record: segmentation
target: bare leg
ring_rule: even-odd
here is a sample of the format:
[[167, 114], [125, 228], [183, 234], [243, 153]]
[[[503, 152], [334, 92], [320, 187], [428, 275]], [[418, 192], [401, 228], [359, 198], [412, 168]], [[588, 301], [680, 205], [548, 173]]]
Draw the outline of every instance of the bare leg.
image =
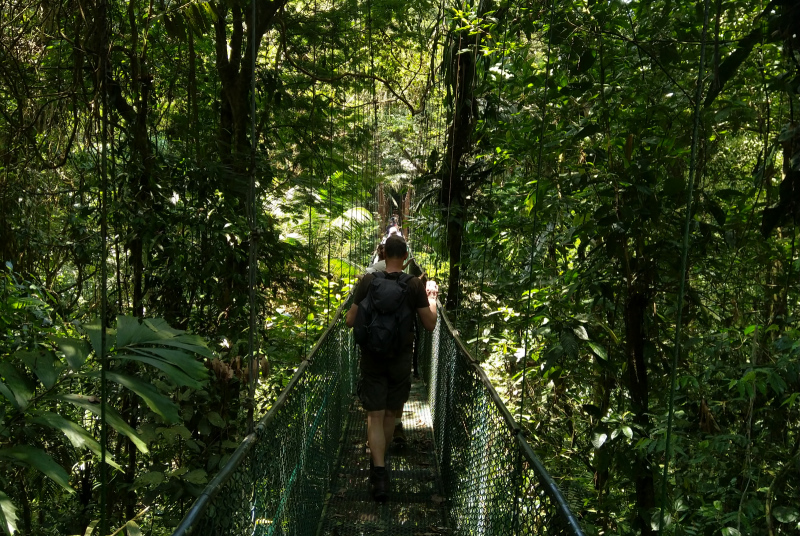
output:
[[[373, 465], [377, 467], [385, 467], [385, 455], [387, 442], [385, 428], [385, 422], [388, 420], [387, 415], [391, 415], [392, 428], [394, 425], [394, 412], [383, 410], [367, 412], [367, 433]], [[388, 436], [391, 441], [391, 434]]]
[[383, 422], [383, 428], [385, 440], [385, 445], [387, 446], [391, 444], [393, 439], [393, 435], [395, 426], [395, 419], [396, 411], [390, 410], [386, 410]]

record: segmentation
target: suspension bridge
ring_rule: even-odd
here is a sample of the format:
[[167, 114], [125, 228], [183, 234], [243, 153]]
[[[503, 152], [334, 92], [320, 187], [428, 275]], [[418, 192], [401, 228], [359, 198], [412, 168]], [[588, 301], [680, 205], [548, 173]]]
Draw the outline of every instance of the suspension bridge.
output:
[[[408, 444], [390, 448], [388, 465], [392, 486], [388, 503], [374, 503], [368, 489], [369, 462], [365, 449], [366, 420], [355, 393], [358, 351], [343, 319], [352, 297], [342, 304], [281, 395], [190, 509], [173, 535], [368, 535], [372, 534], [423, 535], [449, 534], [500, 535], [560, 534], [578, 536], [583, 532], [553, 478], [548, 473], [486, 375], [441, 308], [436, 329], [432, 334], [417, 328], [420, 377], [414, 382], [404, 416]], [[419, 268], [413, 265], [409, 269], [419, 274]]]
[[[368, 4], [359, 31], [369, 52], [344, 75], [317, 74], [312, 85], [308, 116], [317, 121], [301, 149], [291, 148], [271, 173], [284, 172], [295, 186], [278, 200], [269, 181], [259, 175], [256, 78], [259, 36], [250, 38], [249, 105], [250, 143], [239, 144], [234, 160], [250, 155], [250, 166], [237, 162], [229, 195], [233, 212], [245, 211], [238, 240], [226, 239], [237, 248], [225, 266], [247, 271], [247, 283], [229, 281], [231, 289], [247, 289], [248, 338], [249, 402], [254, 402], [258, 368], [256, 336], [259, 310], [259, 244], [264, 235], [265, 213], [293, 196], [307, 198], [308, 216], [292, 233], [303, 239], [310, 258], [328, 260], [323, 272], [333, 279], [346, 280], [371, 252], [375, 236], [363, 231], [396, 210], [411, 227], [410, 240], [422, 265], [413, 262], [408, 269], [418, 276], [428, 267], [442, 280], [448, 302], [438, 308], [438, 323], [432, 334], [418, 328], [416, 347], [419, 369], [403, 419], [409, 441], [389, 449], [387, 466], [391, 480], [389, 501], [377, 504], [369, 495], [365, 413], [356, 396], [359, 353], [344, 318], [353, 296], [341, 303], [278, 397], [183, 516], [172, 536], [282, 535], [305, 536], [388, 535], [583, 535], [576, 509], [580, 502], [566, 500], [557, 483], [566, 475], [550, 474], [536, 454], [537, 447], [498, 395], [474, 351], [461, 339], [451, 314], [462, 311], [459, 294], [473, 303], [465, 332], [479, 335], [490, 320], [483, 316], [484, 282], [502, 271], [522, 272], [520, 283], [528, 288], [524, 323], [529, 327], [535, 258], [545, 247], [538, 210], [543, 146], [561, 143], [548, 139], [555, 109], [551, 43], [556, 2], [551, 2], [541, 46], [540, 85], [540, 108], [527, 110], [540, 122], [523, 135], [536, 141], [537, 153], [525, 150], [512, 165], [499, 146], [477, 158], [470, 148], [481, 106], [512, 136], [516, 106], [504, 92], [504, 76], [497, 76], [497, 89], [476, 105], [477, 63], [486, 61], [485, 72], [506, 72], [506, 29], [491, 39], [498, 58], [491, 68], [483, 52], [488, 49], [463, 28], [448, 30], [438, 19], [431, 33], [434, 50], [419, 109], [392, 90], [379, 95], [374, 74], [372, 7]], [[110, 120], [115, 112], [102, 85], [99, 199], [101, 258], [109, 259], [108, 198], [118, 181], [112, 165], [117, 157]], [[492, 211], [502, 181], [516, 166], [526, 190], [505, 193], [528, 210], [524, 218], [494, 223]], [[491, 241], [502, 235], [516, 244], [512, 266], [493, 266]], [[675, 348], [678, 356], [690, 213], [686, 210]], [[341, 98], [335, 85], [319, 92], [315, 84], [347, 78], [370, 81]], [[335, 232], [319, 235], [313, 211], [325, 212], [348, 236], [339, 243]], [[99, 268], [100, 318], [109, 318], [107, 262]], [[99, 344], [102, 412], [107, 402], [105, 341]], [[662, 496], [666, 497], [673, 405], [670, 397]], [[699, 108], [695, 108], [688, 192], [693, 190]], [[100, 512], [106, 527], [108, 470], [102, 463]], [[313, 64], [338, 61], [325, 55], [324, 39], [312, 49]], [[525, 327], [520, 348], [524, 361], [532, 354]], [[108, 426], [102, 418], [101, 458], [105, 460]], [[384, 185], [402, 174], [403, 187], [391, 193]], [[291, 62], [285, 34], [281, 50], [298, 73], [308, 70]], [[297, 298], [298, 309], [311, 309], [309, 295]], [[518, 7], [509, 3], [501, 14], [517, 16]], [[523, 374], [520, 407], [525, 408], [526, 384]], [[438, 34], [447, 35], [447, 46], [439, 52]], [[385, 147], [402, 148], [402, 156], [389, 154]], [[142, 279], [141, 245], [138, 241], [140, 269], [133, 272]], [[251, 2], [251, 20], [257, 20], [256, 2]], [[591, 125], [574, 132], [589, 137]], [[670, 395], [676, 390], [673, 361]], [[99, 70], [112, 72], [104, 58]], [[432, 68], [441, 51], [440, 69]], [[397, 100], [412, 109], [410, 117]], [[483, 232], [491, 225], [501, 231]], [[473, 201], [478, 192], [483, 204]]]

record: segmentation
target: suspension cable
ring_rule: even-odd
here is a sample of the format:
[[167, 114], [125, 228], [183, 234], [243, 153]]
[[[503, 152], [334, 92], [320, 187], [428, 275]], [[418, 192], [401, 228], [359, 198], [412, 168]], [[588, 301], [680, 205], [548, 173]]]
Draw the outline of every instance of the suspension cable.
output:
[[256, 105], [255, 101], [256, 79], [256, 2], [253, 0], [251, 18], [251, 75], [250, 98], [251, 132], [250, 163], [250, 173], [248, 189], [247, 212], [249, 231], [248, 276], [248, 296], [249, 318], [248, 341], [248, 407], [248, 433], [252, 433], [254, 429], [254, 418], [256, 378], [258, 374], [258, 362], [255, 351], [256, 299], [257, 242], [258, 238], [256, 196], [255, 190], [256, 176], [256, 150], [257, 146], [256, 131]]
[[99, 355], [101, 371], [100, 402], [101, 400], [100, 417], [101, 437], [100, 484], [101, 534], [108, 534], [108, 477], [107, 450], [108, 434], [107, 413], [108, 395], [107, 378], [108, 358], [106, 354], [107, 330], [106, 324], [108, 312], [107, 297], [107, 258], [108, 254], [107, 197], [108, 186], [107, 147], [108, 120], [109, 108], [107, 85], [110, 76], [108, 56], [110, 52], [110, 27], [107, 1], [103, 1], [101, 11], [101, 43], [99, 63], [99, 71], [101, 94], [101, 147], [100, 166], [101, 184], [100, 207], [101, 241], [101, 259], [100, 274], [101, 282], [100, 327], [101, 333]]
[[[489, 238], [488, 234], [489, 220], [492, 213], [491, 208], [494, 186], [494, 179], [491, 179], [489, 191], [487, 198], [487, 205], [489, 205], [489, 209], [485, 223], [483, 227], [484, 235], [482, 262], [479, 287], [479, 300], [477, 318], [475, 345], [474, 355], [479, 356], [479, 342], [481, 339], [481, 326], [483, 299], [483, 293], [485, 280], [486, 262], [487, 253]], [[502, 96], [502, 91], [505, 79], [503, 77], [506, 55], [506, 43], [508, 30], [507, 15], [513, 0], [510, 0], [506, 7], [502, 20], [504, 27], [503, 37], [501, 51], [500, 83], [497, 92], [498, 106], [499, 108]]]
[[534, 193], [532, 232], [531, 236], [533, 237], [529, 261], [529, 285], [525, 316], [524, 347], [520, 405], [518, 422], [522, 422], [526, 387], [527, 362], [529, 350], [529, 331], [532, 286], [533, 282], [533, 268], [537, 243], [536, 230], [538, 223], [539, 188], [541, 181], [543, 146], [543, 142], [546, 130], [546, 120], [549, 97], [548, 82], [550, 74], [553, 26], [555, 15], [555, 8], [556, 0], [551, 0], [551, 7], [550, 18], [548, 29], [546, 64], [546, 68], [543, 86], [542, 123], [539, 139], [537, 162], [536, 187]]
[[679, 290], [677, 298], [677, 307], [674, 351], [672, 359], [670, 375], [670, 386], [665, 451], [665, 459], [662, 477], [661, 506], [659, 516], [659, 534], [663, 534], [664, 514], [667, 492], [667, 481], [672, 452], [672, 446], [671, 442], [674, 413], [674, 402], [676, 386], [676, 371], [680, 353], [682, 328], [682, 317], [688, 260], [688, 247], [690, 228], [692, 220], [693, 191], [697, 172], [696, 167], [698, 148], [699, 128], [701, 109], [701, 98], [703, 90], [703, 84], [709, 11], [709, 0], [704, 0], [704, 18], [701, 45], [700, 58], [695, 96], [694, 119], [687, 193], [686, 210], [683, 233]]

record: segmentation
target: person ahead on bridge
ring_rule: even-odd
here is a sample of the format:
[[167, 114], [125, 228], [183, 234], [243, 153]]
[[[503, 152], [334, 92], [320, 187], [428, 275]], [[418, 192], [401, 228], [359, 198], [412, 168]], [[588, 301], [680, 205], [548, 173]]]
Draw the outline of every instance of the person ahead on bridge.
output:
[[[367, 433], [371, 456], [370, 483], [372, 496], [377, 501], [386, 501], [388, 494], [388, 476], [385, 465], [385, 455], [387, 447], [392, 441], [395, 425], [395, 416], [401, 411], [410, 394], [414, 336], [413, 327], [405, 333], [398, 334], [403, 342], [397, 348], [382, 355], [377, 355], [365, 348], [361, 347], [360, 374], [358, 393], [361, 402], [367, 413]], [[405, 305], [418, 314], [424, 328], [432, 332], [437, 322], [436, 302], [438, 294], [438, 286], [433, 280], [425, 284], [417, 277], [409, 276], [404, 279], [406, 284]], [[406, 243], [402, 236], [394, 235], [388, 238], [385, 245], [386, 267], [385, 278], [400, 280], [405, 259], [409, 255]], [[375, 274], [366, 274], [355, 289], [353, 304], [346, 314], [346, 323], [349, 328], [355, 325], [360, 303], [366, 298]]]
[[390, 233], [391, 228], [395, 228], [399, 229], [400, 225], [399, 227], [398, 218], [396, 214], [392, 215], [387, 225], [385, 233], [387, 237]]
[[386, 271], [385, 248], [385, 244], [379, 244], [377, 251], [377, 261], [372, 264], [366, 269], [366, 273], [373, 273], [377, 271]]

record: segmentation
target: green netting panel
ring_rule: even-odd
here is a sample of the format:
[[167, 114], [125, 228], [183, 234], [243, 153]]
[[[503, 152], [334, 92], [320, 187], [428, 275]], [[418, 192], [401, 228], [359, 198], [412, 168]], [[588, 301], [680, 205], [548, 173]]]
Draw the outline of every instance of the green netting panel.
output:
[[482, 535], [557, 534], [581, 535], [581, 531], [557, 488], [520, 432], [519, 427], [500, 400], [483, 372], [457, 337], [442, 313], [434, 334], [422, 336], [420, 368], [428, 386], [438, 461], [449, 509], [450, 524], [456, 534]]
[[335, 321], [311, 353], [311, 360], [301, 364], [289, 385], [256, 429], [237, 450], [229, 463], [207, 488], [174, 534], [219, 535], [309, 535], [317, 532], [325, 499], [329, 491], [331, 477], [337, 464], [340, 443], [353, 393], [356, 362], [357, 358], [351, 335], [340, 312]]

